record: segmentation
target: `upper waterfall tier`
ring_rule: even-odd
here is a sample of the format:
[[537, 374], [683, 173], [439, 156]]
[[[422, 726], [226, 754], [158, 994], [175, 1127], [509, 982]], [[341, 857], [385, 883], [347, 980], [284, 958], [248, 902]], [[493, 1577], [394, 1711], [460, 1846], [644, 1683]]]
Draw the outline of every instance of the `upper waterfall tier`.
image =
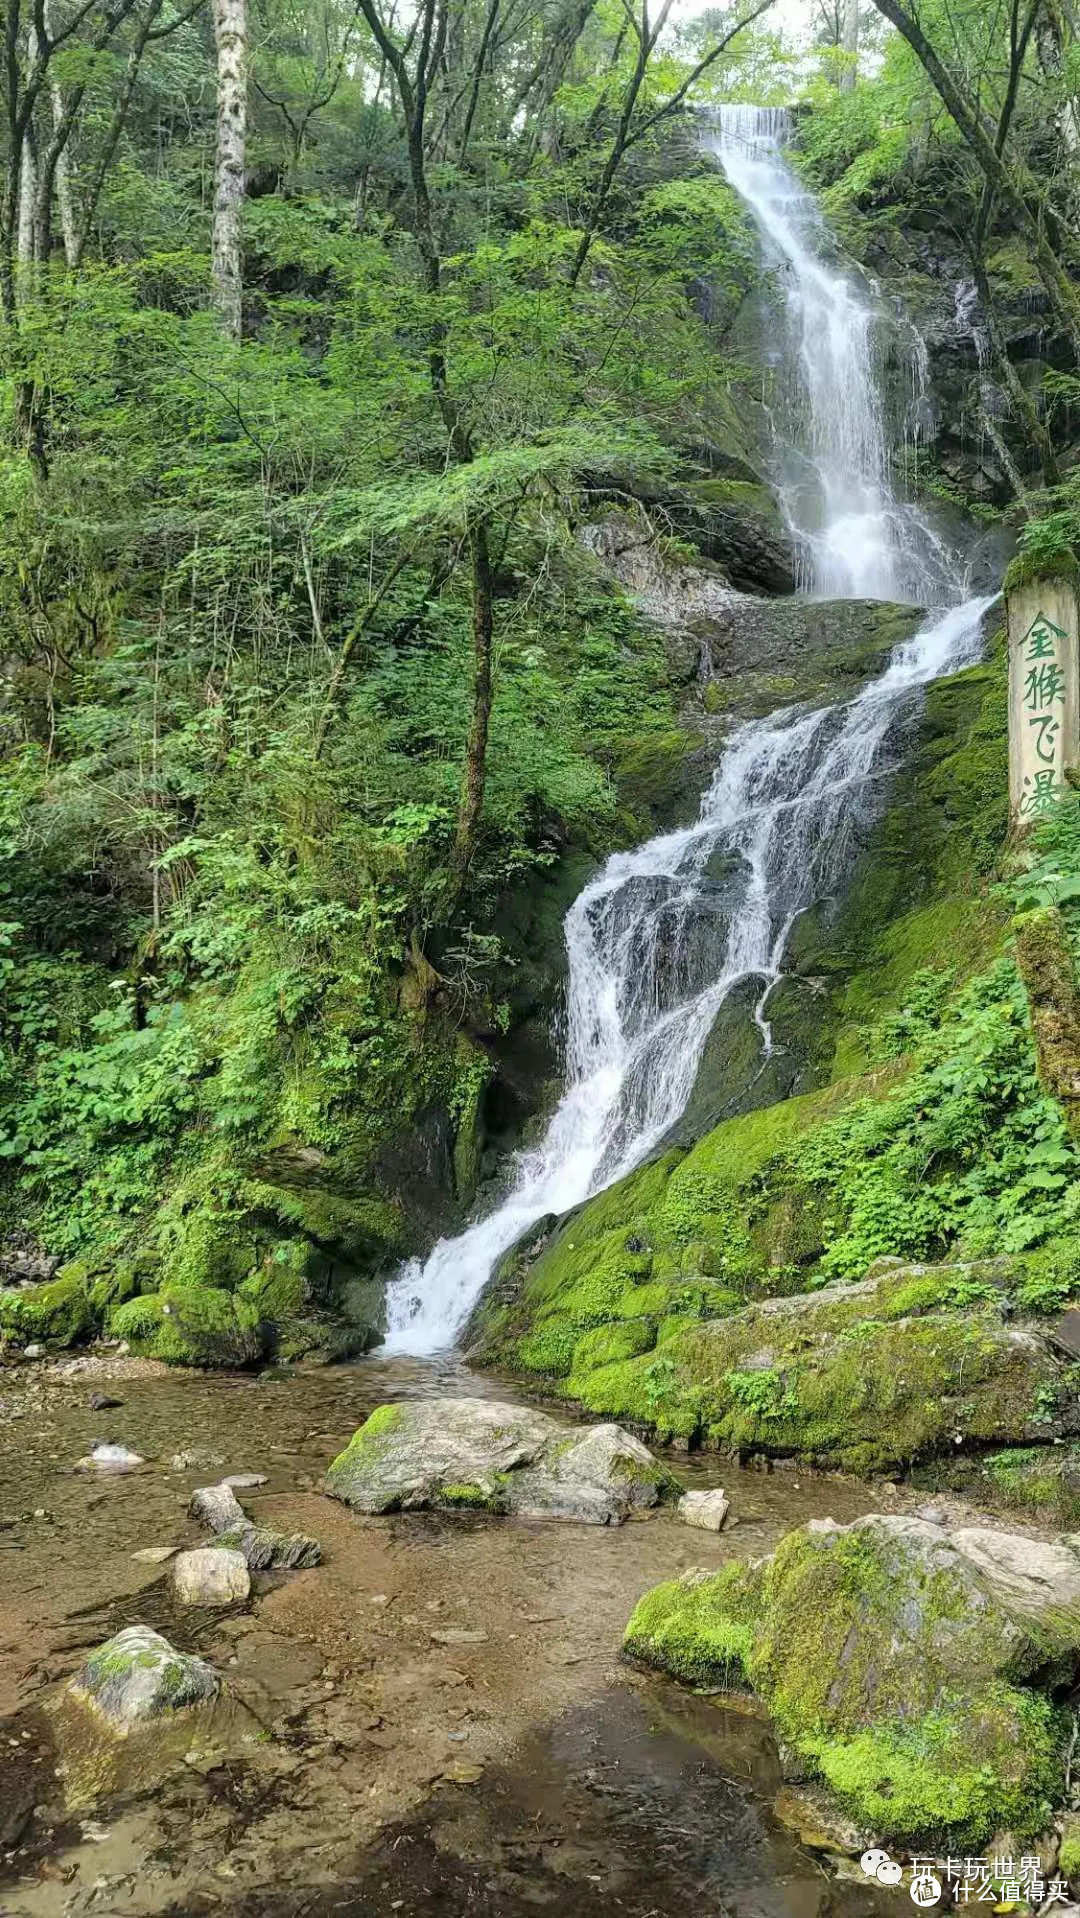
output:
[[[772, 404], [773, 468], [777, 491], [795, 541], [801, 587], [820, 597], [875, 597], [924, 605], [945, 604], [956, 595], [952, 560], [921, 511], [894, 496], [881, 374], [882, 348], [889, 329], [869, 286], [831, 259], [831, 240], [815, 201], [797, 179], [783, 152], [791, 129], [785, 109], [739, 106], [719, 107], [705, 136], [730, 182], [748, 208], [761, 235], [764, 262], [777, 289], [777, 391]], [[905, 355], [910, 419], [916, 425], [921, 411], [924, 354], [913, 326], [892, 330], [891, 346]]]

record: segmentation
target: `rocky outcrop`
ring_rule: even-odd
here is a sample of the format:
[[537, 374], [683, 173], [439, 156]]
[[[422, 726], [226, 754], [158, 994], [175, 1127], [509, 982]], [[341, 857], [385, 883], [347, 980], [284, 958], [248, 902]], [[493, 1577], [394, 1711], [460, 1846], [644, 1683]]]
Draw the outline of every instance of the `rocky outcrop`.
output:
[[636, 1438], [614, 1425], [569, 1429], [539, 1411], [490, 1400], [465, 1398], [399, 1403], [378, 1408], [327, 1471], [326, 1491], [361, 1512], [376, 1513], [432, 1507], [474, 1509], [603, 1524], [616, 1523], [678, 1491], [676, 1481]]
[[194, 1706], [211, 1702], [219, 1695], [220, 1681], [214, 1669], [202, 1659], [177, 1651], [162, 1635], [145, 1626], [137, 1625], [124, 1629], [93, 1653], [68, 1684], [67, 1694], [74, 1702], [89, 1706], [107, 1720], [113, 1730], [122, 1734], [150, 1720], [164, 1718]]
[[986, 1528], [947, 1529], [919, 1518], [870, 1516], [846, 1527], [818, 1520], [787, 1536], [771, 1559], [728, 1567], [713, 1577], [696, 1572], [654, 1589], [639, 1602], [626, 1629], [626, 1652], [688, 1682], [754, 1689], [771, 1714], [790, 1776], [823, 1780], [843, 1811], [878, 1841], [918, 1849], [977, 1849], [998, 1830], [1036, 1837], [1064, 1788], [1064, 1742], [1054, 1700], [1080, 1671], [1080, 1538], [1068, 1535], [1050, 1543]]

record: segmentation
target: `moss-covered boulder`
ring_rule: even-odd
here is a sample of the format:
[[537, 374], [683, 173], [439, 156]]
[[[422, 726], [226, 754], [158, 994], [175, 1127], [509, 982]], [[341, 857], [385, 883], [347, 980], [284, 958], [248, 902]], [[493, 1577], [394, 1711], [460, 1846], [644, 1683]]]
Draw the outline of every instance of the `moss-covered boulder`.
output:
[[175, 1286], [129, 1300], [112, 1312], [108, 1326], [113, 1335], [129, 1341], [135, 1351], [170, 1363], [197, 1366], [244, 1366], [257, 1360], [268, 1348], [267, 1327], [256, 1304], [240, 1295], [210, 1286]]
[[76, 1702], [91, 1708], [121, 1735], [137, 1725], [215, 1700], [221, 1687], [218, 1675], [203, 1659], [177, 1651], [162, 1635], [144, 1625], [134, 1625], [123, 1630], [92, 1653], [68, 1684], [67, 1695]]
[[688, 1683], [753, 1689], [768, 1708], [793, 1774], [823, 1780], [846, 1813], [885, 1842], [917, 1848], [978, 1847], [1000, 1829], [1031, 1838], [1044, 1829], [1064, 1787], [1064, 1720], [1056, 1702], [1080, 1669], [1080, 1540], [1069, 1536], [1049, 1543], [977, 1527], [953, 1532], [915, 1518], [871, 1516], [846, 1527], [819, 1520], [789, 1535], [771, 1558], [661, 1585], [641, 1599], [627, 1627], [626, 1651]]
[[677, 1481], [636, 1438], [612, 1425], [570, 1429], [539, 1411], [489, 1400], [463, 1398], [400, 1403], [377, 1408], [328, 1470], [325, 1490], [361, 1512], [376, 1513], [432, 1507], [466, 1509], [613, 1524], [680, 1491]]

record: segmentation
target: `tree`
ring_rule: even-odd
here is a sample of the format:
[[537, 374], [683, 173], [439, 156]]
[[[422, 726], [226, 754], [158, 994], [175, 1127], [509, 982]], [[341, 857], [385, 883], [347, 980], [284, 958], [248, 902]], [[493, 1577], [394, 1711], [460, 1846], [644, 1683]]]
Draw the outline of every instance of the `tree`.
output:
[[247, 113], [247, 0], [213, 0], [215, 41], [217, 61], [217, 106], [211, 270], [216, 301], [228, 333], [237, 341], [241, 335], [243, 284], [242, 259], [242, 225], [244, 196]]

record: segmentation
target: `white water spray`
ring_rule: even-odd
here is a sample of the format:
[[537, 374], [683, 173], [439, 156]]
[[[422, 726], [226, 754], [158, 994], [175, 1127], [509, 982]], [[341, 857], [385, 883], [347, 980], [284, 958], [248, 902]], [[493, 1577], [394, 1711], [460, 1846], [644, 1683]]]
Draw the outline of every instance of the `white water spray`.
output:
[[[884, 317], [869, 288], [828, 260], [833, 244], [817, 205], [793, 174], [782, 151], [790, 127], [786, 110], [737, 106], [718, 109], [708, 139], [729, 181], [749, 209], [761, 235], [764, 265], [774, 274], [781, 296], [782, 357], [779, 401], [773, 409], [775, 483], [796, 547], [799, 587], [821, 597], [876, 597], [919, 604], [941, 603], [951, 597], [949, 557], [921, 511], [893, 495], [880, 370]], [[926, 370], [925, 348], [913, 327], [900, 334], [892, 328], [893, 351], [906, 351], [910, 418], [919, 422]]]
[[[740, 728], [730, 740], [694, 824], [612, 857], [574, 902], [566, 918], [568, 1028], [565, 1090], [540, 1145], [515, 1156], [507, 1196], [489, 1215], [404, 1268], [388, 1289], [387, 1351], [425, 1354], [451, 1346], [499, 1258], [543, 1216], [565, 1212], [644, 1161], [681, 1115], [693, 1089], [705, 1042], [722, 1003], [739, 983], [754, 981], [763, 1048], [771, 1048], [767, 1007], [794, 919], [841, 883], [873, 806], [876, 780], [896, 762], [890, 744], [919, 687], [976, 659], [989, 598], [939, 611], [893, 657], [884, 673], [850, 701], [817, 710], [792, 709]], [[805, 390], [806, 436], [802, 475], [784, 497], [813, 591], [939, 603], [946, 597], [942, 550], [916, 514], [891, 495], [882, 411], [871, 351], [876, 309], [821, 257], [828, 240], [812, 204], [783, 162], [778, 143], [782, 129], [771, 110], [732, 109], [718, 136], [721, 159], [791, 277], [787, 303]]]

